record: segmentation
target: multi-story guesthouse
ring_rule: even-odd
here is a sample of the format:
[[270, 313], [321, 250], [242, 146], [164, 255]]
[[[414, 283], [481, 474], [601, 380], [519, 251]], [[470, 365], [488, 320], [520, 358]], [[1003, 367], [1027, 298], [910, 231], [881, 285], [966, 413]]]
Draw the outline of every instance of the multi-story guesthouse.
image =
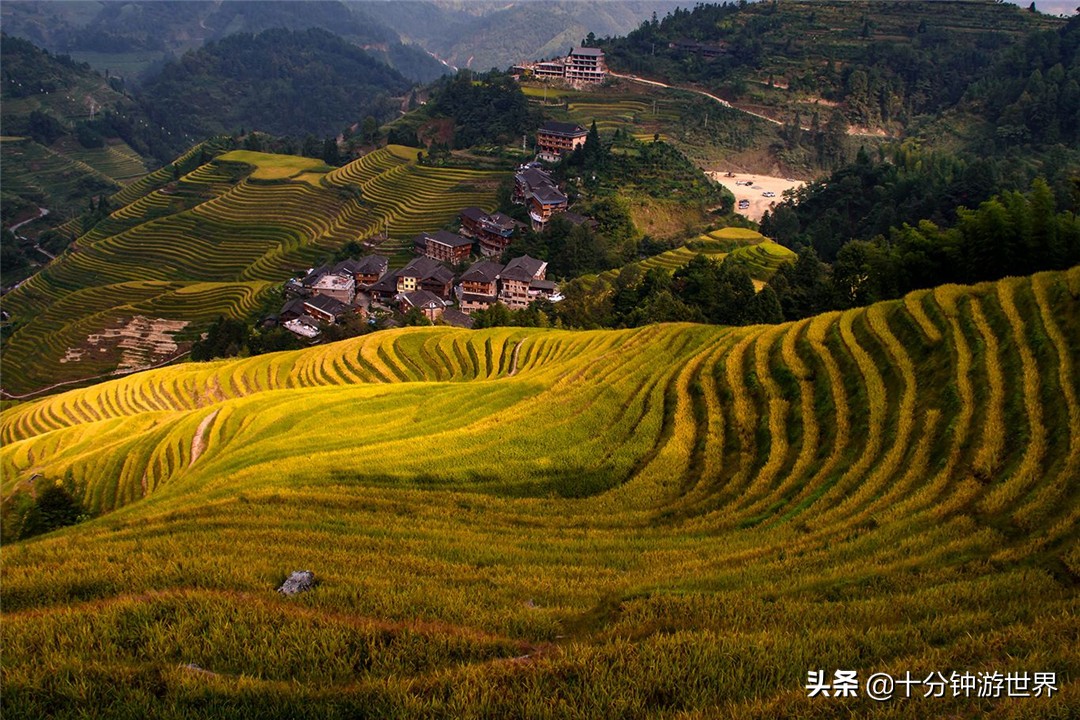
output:
[[481, 254], [487, 257], [499, 257], [510, 243], [514, 234], [523, 224], [504, 214], [497, 212], [489, 214], [477, 207], [467, 207], [460, 212], [461, 234], [475, 239], [479, 242]]
[[329, 323], [335, 323], [341, 320], [351, 310], [348, 305], [326, 295], [314, 295], [304, 300], [304, 308], [306, 313], [317, 320]]
[[376, 282], [385, 275], [388, 269], [388, 258], [376, 255], [369, 255], [361, 258], [357, 261], [344, 261], [350, 263], [350, 269], [354, 276], [358, 288], [366, 289]]
[[514, 202], [525, 204], [529, 213], [533, 230], [540, 231], [545, 228], [552, 215], [566, 211], [568, 204], [568, 197], [559, 190], [551, 176], [536, 163], [531, 163], [522, 167], [515, 175], [515, 188], [512, 198]]
[[506, 266], [487, 260], [475, 263], [463, 274], [457, 287], [458, 301], [462, 312], [469, 314], [478, 310], [486, 310], [499, 301], [511, 309], [520, 309], [526, 307], [539, 298], [560, 299], [555, 282], [546, 280], [546, 262], [527, 256], [512, 259]]
[[581, 47], [572, 50], [566, 60], [565, 71], [565, 80], [572, 84], [593, 84], [603, 82], [606, 75], [606, 68], [603, 51], [598, 48]]
[[352, 274], [347, 273], [327, 272], [317, 279], [311, 286], [312, 294], [316, 296], [325, 296], [330, 297], [344, 304], [352, 303], [356, 293], [355, 278]]
[[456, 264], [466, 261], [472, 253], [474, 240], [445, 230], [439, 230], [434, 233], [423, 232], [414, 239], [414, 247], [417, 253], [439, 261]]
[[512, 259], [499, 274], [499, 287], [498, 300], [511, 309], [521, 309], [526, 307], [541, 294], [539, 288], [533, 289], [533, 283], [539, 281], [545, 281], [547, 262], [527, 256]]
[[443, 299], [449, 298], [452, 290], [454, 275], [452, 271], [432, 258], [421, 256], [413, 260], [405, 267], [387, 274], [369, 288], [373, 298], [385, 303], [391, 302], [396, 295], [422, 289], [432, 293]]
[[603, 82], [607, 73], [604, 53], [601, 49], [584, 47], [571, 50], [566, 57], [547, 61], [522, 63], [515, 66], [513, 70], [526, 76], [531, 76], [540, 80], [561, 81], [574, 85], [593, 84]]
[[525, 65], [536, 78], [548, 80], [565, 80], [566, 66], [564, 59], [556, 59], [558, 60], [536, 62]]
[[549, 162], [555, 162], [575, 149], [585, 144], [588, 131], [580, 126], [572, 123], [550, 121], [543, 124], [537, 131], [537, 152], [540, 159]]
[[458, 287], [458, 295], [459, 305], [462, 311], [468, 314], [476, 310], [487, 309], [498, 301], [498, 286], [499, 274], [503, 269], [503, 264], [486, 260], [482, 260], [472, 265], [461, 277]]

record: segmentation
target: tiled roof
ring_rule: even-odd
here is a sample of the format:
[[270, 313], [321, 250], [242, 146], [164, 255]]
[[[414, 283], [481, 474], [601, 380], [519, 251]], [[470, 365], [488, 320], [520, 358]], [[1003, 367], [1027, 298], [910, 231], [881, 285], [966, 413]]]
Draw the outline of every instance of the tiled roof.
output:
[[397, 281], [400, 271], [395, 271], [385, 275], [370, 287], [371, 292], [386, 294], [394, 293], [397, 289]]
[[482, 260], [470, 266], [466, 272], [459, 278], [463, 282], [494, 282], [498, 277], [504, 266], [502, 264], [486, 260]]
[[555, 187], [550, 185], [541, 185], [536, 187], [531, 188], [532, 195], [538, 199], [542, 204], [549, 205], [560, 204], [568, 201], [568, 197]]
[[555, 121], [547, 121], [539, 128], [540, 132], [563, 135], [579, 136], [587, 134], [587, 130], [576, 124], [572, 123], [566, 123]]
[[345, 314], [348, 310], [348, 306], [329, 296], [325, 295], [317, 295], [305, 300], [305, 305], [307, 306], [335, 316]]
[[501, 278], [516, 280], [526, 282], [532, 281], [539, 272], [546, 264], [544, 261], [525, 255], [511, 260], [504, 269], [501, 274]]
[[362, 274], [377, 274], [385, 271], [388, 266], [388, 258], [377, 255], [369, 255], [361, 258], [358, 262], [358, 268], [356, 272]]
[[403, 301], [413, 307], [427, 308], [434, 307], [445, 307], [446, 303], [440, 298], [428, 291], [422, 289], [406, 293], [404, 293], [400, 296]]
[[442, 320], [446, 323], [452, 326], [470, 329], [475, 325], [475, 319], [468, 315], [454, 308], [447, 308], [442, 315]]
[[452, 247], [472, 246], [473, 240], [445, 230], [440, 230], [432, 234], [424, 234], [438, 242], [438, 243]]

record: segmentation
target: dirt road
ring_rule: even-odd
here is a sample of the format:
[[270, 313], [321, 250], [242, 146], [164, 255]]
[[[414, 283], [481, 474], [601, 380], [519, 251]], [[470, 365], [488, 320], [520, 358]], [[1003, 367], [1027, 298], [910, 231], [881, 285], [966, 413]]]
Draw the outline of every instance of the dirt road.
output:
[[[733, 104], [712, 94], [697, 88], [667, 84], [659, 81], [645, 79], [637, 76], [616, 73], [609, 70], [608, 74], [614, 77], [638, 83], [695, 93], [711, 99], [721, 105], [758, 118], [779, 126], [784, 124], [782, 122], [767, 116]], [[873, 129], [850, 125], [847, 130], [847, 134], [853, 136], [882, 137], [889, 137], [883, 129]], [[810, 131], [810, 126], [801, 126], [804, 131]]]

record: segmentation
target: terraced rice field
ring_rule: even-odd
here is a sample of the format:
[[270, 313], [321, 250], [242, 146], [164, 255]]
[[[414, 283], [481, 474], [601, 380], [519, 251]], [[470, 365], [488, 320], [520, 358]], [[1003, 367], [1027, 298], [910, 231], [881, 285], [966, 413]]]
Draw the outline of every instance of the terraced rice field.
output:
[[[775, 326], [737, 328], [667, 324], [623, 331], [403, 329], [291, 353], [152, 371], [9, 408], [0, 415], [4, 496], [34, 476], [73, 477], [100, 518], [7, 549], [2, 558], [4, 715], [69, 717], [364, 716], [423, 718], [540, 717], [607, 718], [945, 717], [1066, 718], [1080, 702], [1078, 623], [1080, 428], [1080, 268], [970, 287], [946, 286], [866, 308]], [[1056, 672], [1053, 697], [924, 696], [925, 685], [885, 703], [867, 699], [862, 684], [873, 671], [918, 678], [954, 672]], [[858, 697], [807, 697], [808, 670], [857, 670]], [[315, 590], [291, 599], [273, 592], [289, 571], [314, 570]]]
[[76, 203], [84, 203], [88, 194], [112, 191], [117, 186], [114, 180], [85, 163], [58, 153], [26, 138], [5, 138], [0, 144], [0, 185], [6, 193], [34, 199], [41, 204], [50, 206], [54, 211], [74, 207]]
[[[219, 143], [195, 148], [174, 164], [186, 171], [175, 183], [169, 166], [127, 186], [111, 199], [122, 207], [80, 236], [72, 249], [5, 299], [5, 308], [23, 324], [5, 347], [4, 391], [18, 395], [43, 387], [46, 379], [65, 381], [100, 374], [111, 356], [105, 353], [91, 369], [82, 361], [58, 362], [80, 346], [78, 336], [97, 333], [134, 311], [125, 295], [133, 286], [165, 288], [151, 304], [160, 318], [191, 320], [194, 333], [219, 314], [241, 317], [257, 309], [266, 295], [298, 269], [307, 268], [351, 240], [362, 240], [386, 229], [390, 238], [379, 250], [393, 254], [399, 265], [407, 262], [412, 237], [422, 231], [438, 229], [456, 217], [461, 208], [472, 204], [493, 210], [500, 173], [418, 166], [413, 149], [391, 145], [332, 172], [318, 160], [234, 150], [221, 156]], [[84, 292], [109, 301], [107, 306], [77, 302]], [[180, 288], [217, 288], [190, 305], [197, 292], [181, 293]], [[217, 158], [197, 165], [203, 152]]]
[[122, 141], [113, 141], [100, 148], [83, 148], [71, 137], [63, 139], [58, 148], [64, 155], [86, 164], [106, 176], [118, 182], [129, 181], [147, 174], [148, 170], [145, 161], [128, 145]]
[[[724, 228], [700, 236], [681, 247], [650, 257], [638, 263], [644, 272], [658, 267], [674, 273], [699, 254], [720, 263], [730, 255], [738, 259], [760, 290], [782, 264], [793, 262], [796, 256], [792, 251], [766, 238], [755, 231], [739, 228]], [[605, 275], [613, 278], [619, 271], [611, 271]]]
[[[553, 114], [588, 128], [595, 119], [600, 133], [609, 134], [621, 128], [640, 140], [652, 140], [654, 134], [663, 126], [678, 125], [681, 121], [681, 101], [670, 93], [656, 92], [588, 92], [555, 87], [548, 87], [546, 97], [548, 103], [562, 101], [566, 108], [561, 112], [547, 109]], [[545, 88], [541, 85], [522, 85], [523, 93], [539, 102], [544, 102]]]

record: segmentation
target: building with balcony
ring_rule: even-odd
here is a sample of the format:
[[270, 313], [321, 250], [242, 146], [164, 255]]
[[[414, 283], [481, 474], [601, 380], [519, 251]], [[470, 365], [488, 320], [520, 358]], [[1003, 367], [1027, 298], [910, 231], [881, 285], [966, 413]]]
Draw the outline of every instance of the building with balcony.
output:
[[499, 257], [510, 243], [514, 234], [523, 224], [504, 214], [497, 212], [489, 214], [477, 207], [467, 207], [460, 212], [461, 234], [469, 237], [476, 238], [480, 246], [481, 254], [487, 257]]
[[537, 131], [537, 151], [541, 160], [553, 162], [570, 153], [576, 148], [584, 145], [588, 134], [587, 130], [576, 124], [550, 121], [545, 123]]
[[572, 84], [591, 84], [603, 82], [606, 75], [606, 67], [603, 50], [597, 48], [582, 47], [573, 49], [565, 62], [565, 80]]
[[498, 300], [512, 310], [525, 308], [540, 296], [540, 290], [533, 292], [531, 287], [534, 282], [545, 282], [547, 262], [526, 255], [511, 260], [499, 274], [499, 289]]
[[413, 242], [419, 253], [435, 260], [455, 264], [466, 261], [472, 253], [474, 240], [445, 230], [440, 230], [433, 233], [422, 232]]

